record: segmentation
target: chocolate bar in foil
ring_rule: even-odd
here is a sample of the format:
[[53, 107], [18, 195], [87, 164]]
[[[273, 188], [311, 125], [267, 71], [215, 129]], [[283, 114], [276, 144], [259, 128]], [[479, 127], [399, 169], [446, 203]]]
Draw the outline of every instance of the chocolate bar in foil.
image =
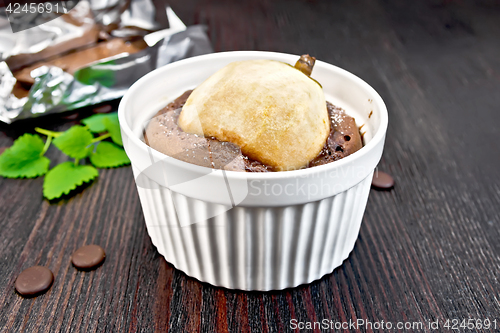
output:
[[[65, 54], [41, 61], [32, 53], [31, 63], [24, 63], [24, 68], [13, 71], [7, 57], [0, 65], [0, 122], [11, 123], [18, 120], [59, 113], [121, 98], [127, 89], [138, 79], [152, 70], [177, 60], [213, 52], [204, 26], [192, 26], [186, 27], [167, 5], [164, 9], [167, 23], [158, 24], [154, 27], [145, 24], [140, 27], [121, 29], [122, 25], [114, 23], [120, 33], [116, 35], [112, 30], [108, 40], [78, 48]], [[138, 36], [149, 28], [166, 27], [170, 28], [150, 33], [143, 38], [134, 39], [132, 32], [135, 28]], [[0, 21], [0, 51], [4, 56], [6, 48], [2, 43], [2, 25]], [[26, 93], [22, 94], [22, 89], [17, 89], [21, 86], [32, 86]], [[114, 37], [121, 34], [128, 34], [127, 39]], [[137, 0], [144, 5], [152, 0]], [[157, 10], [158, 4], [151, 7], [153, 11]], [[130, 13], [124, 15], [130, 20]], [[101, 21], [106, 15], [100, 15]], [[122, 8], [120, 13], [127, 13]], [[106, 16], [113, 12], [108, 10]], [[75, 8], [81, 6], [80, 2]]]

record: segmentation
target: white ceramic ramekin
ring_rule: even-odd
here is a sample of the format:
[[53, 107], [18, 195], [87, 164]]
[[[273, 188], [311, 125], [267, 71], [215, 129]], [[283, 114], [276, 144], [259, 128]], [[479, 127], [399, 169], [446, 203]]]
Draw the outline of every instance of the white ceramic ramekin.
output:
[[356, 153], [333, 163], [302, 170], [270, 173], [248, 173], [209, 169], [177, 160], [152, 149], [141, 140], [145, 124], [160, 109], [188, 89], [193, 89], [216, 71], [230, 62], [251, 59], [272, 59], [294, 64], [299, 56], [279, 53], [245, 51], [210, 54], [182, 60], [153, 71], [136, 82], [123, 97], [119, 107], [119, 117], [125, 149], [131, 161], [148, 231], [153, 243], [166, 260], [190, 276], [214, 285], [235, 289], [263, 291], [281, 289], [311, 282], [331, 272], [343, 262], [352, 250], [358, 235], [368, 196], [373, 172], [381, 157], [388, 121], [386, 107], [377, 92], [362, 80], [346, 71], [321, 61], [316, 62], [312, 76], [322, 84], [327, 100], [341, 107], [354, 116], [364, 135], [364, 147]]

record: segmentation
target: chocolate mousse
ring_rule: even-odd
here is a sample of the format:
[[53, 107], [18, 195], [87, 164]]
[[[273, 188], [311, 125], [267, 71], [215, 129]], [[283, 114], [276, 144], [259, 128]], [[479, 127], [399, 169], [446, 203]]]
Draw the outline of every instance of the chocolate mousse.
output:
[[308, 166], [311, 167], [320, 165], [335, 161], [354, 153], [362, 147], [362, 139], [354, 118], [350, 116], [341, 108], [327, 102], [327, 107], [331, 123], [331, 130], [324, 147], [320, 154], [310, 162]]
[[249, 60], [230, 63], [212, 75], [193, 91], [187, 91], [156, 114], [149, 123], [144, 133], [146, 144], [167, 155], [183, 161], [202, 166], [233, 171], [260, 172], [293, 170], [316, 166], [335, 161], [359, 150], [362, 146], [362, 139], [354, 119], [343, 110], [326, 101], [321, 85], [310, 77], [316, 58], [303, 54], [294, 66], [271, 60]]
[[256, 161], [251, 160], [242, 154], [238, 146], [229, 142], [222, 142], [214, 138], [200, 136], [182, 131], [177, 123], [182, 107], [193, 90], [189, 90], [184, 93], [157, 113], [149, 123], [144, 133], [145, 141], [149, 146], [167, 155], [183, 161], [202, 166], [233, 171], [265, 172], [269, 171], [266, 166]]
[[[237, 145], [229, 142], [223, 142], [213, 138], [208, 138], [182, 131], [177, 123], [182, 107], [193, 90], [188, 90], [157, 113], [152, 119], [145, 130], [144, 135], [146, 144], [164, 154], [186, 162], [211, 168], [224, 169], [230, 171], [263, 172], [268, 172], [272, 170], [270, 167], [249, 158], [243, 154]], [[307, 167], [318, 166], [338, 160], [353, 153], [362, 147], [361, 135], [353, 117], [349, 116], [343, 109], [326, 102], [331, 123], [329, 135], [320, 154], [311, 161]]]

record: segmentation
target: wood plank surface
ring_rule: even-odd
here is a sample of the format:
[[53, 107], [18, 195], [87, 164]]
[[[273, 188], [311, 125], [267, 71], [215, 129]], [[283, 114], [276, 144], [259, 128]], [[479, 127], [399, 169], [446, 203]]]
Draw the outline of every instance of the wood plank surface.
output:
[[[438, 0], [412, 1], [378, 0], [374, 1], [278, 0], [215, 1], [171, 0], [171, 7], [187, 25], [204, 24], [216, 51], [239, 50], [266, 50], [298, 54], [306, 53], [350, 71], [369, 83], [381, 94], [389, 110], [389, 125], [384, 154], [379, 168], [393, 175], [397, 183], [393, 191], [371, 191], [356, 247], [344, 264], [332, 273], [310, 284], [279, 292], [244, 292], [212, 287], [188, 277], [165, 261], [150, 242], [130, 167], [101, 171], [98, 180], [72, 198], [53, 203], [42, 199], [42, 178], [26, 180], [0, 178], [0, 332], [330, 332], [326, 329], [292, 330], [291, 321], [308, 322], [327, 320], [346, 322], [362, 319], [374, 322], [424, 323], [423, 328], [393, 329], [394, 332], [452, 332], [443, 327], [446, 320], [481, 319], [496, 320], [497, 328], [458, 329], [453, 332], [500, 332], [500, 147], [498, 140], [500, 117], [500, 2], [496, 0], [468, 1]], [[55, 276], [54, 285], [45, 295], [25, 300], [14, 292], [14, 280], [23, 269], [38, 264], [50, 268]], [[92, 272], [78, 272], [70, 263], [71, 253], [83, 244], [97, 243], [106, 249], [107, 257], [102, 267]], [[29, 122], [18, 125], [0, 127], [0, 148], [9, 147], [15, 138], [40, 123]], [[76, 120], [42, 119], [42, 126], [58, 130], [70, 127]], [[372, 332], [383, 331], [365, 327], [331, 330], [338, 332]], [[47, 154], [54, 161], [61, 162], [63, 157], [52, 147]], [[441, 328], [434, 330], [427, 325], [437, 319]], [[85, 110], [77, 116], [84, 117], [91, 111]]]

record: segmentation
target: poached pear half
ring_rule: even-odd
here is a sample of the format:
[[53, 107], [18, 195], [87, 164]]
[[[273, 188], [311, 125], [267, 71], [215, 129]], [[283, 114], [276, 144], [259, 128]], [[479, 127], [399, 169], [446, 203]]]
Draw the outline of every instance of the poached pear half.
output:
[[330, 122], [322, 87], [303, 72], [287, 64], [271, 60], [250, 60], [231, 63], [218, 71], [196, 88], [188, 98], [179, 116], [178, 125], [185, 132], [230, 142], [239, 146], [243, 154], [278, 171], [292, 170], [304, 167], [321, 152], [330, 131]]

